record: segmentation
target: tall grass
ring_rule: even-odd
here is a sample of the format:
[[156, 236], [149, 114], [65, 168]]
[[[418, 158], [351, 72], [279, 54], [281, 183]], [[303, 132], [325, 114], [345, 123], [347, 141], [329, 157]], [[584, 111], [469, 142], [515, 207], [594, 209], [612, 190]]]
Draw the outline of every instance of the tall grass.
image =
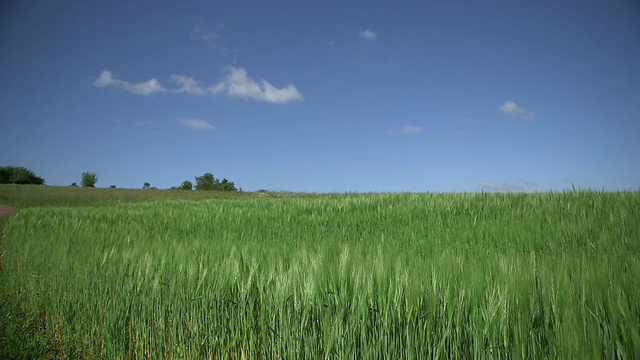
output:
[[102, 206], [38, 207], [24, 209], [3, 221], [1, 289], [4, 313], [20, 320], [6, 326], [3, 355], [13, 357], [32, 355], [77, 358], [390, 358], [640, 358], [640, 193], [575, 192], [527, 194], [391, 194], [335, 195], [312, 198], [243, 198], [191, 201], [166, 199], [132, 203], [117, 202]]

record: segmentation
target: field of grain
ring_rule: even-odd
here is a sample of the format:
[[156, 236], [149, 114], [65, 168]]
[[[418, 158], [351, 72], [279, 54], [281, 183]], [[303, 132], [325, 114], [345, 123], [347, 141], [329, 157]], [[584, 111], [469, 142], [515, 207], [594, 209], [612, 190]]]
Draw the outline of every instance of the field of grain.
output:
[[0, 199], [30, 204], [1, 222], [1, 358], [179, 358], [284, 359], [325, 358], [409, 359], [414, 358], [640, 358], [640, 194], [636, 192], [605, 193], [589, 191], [554, 193], [349, 194], [312, 196], [248, 194], [215, 199], [148, 198], [131, 201], [106, 199], [47, 205], [25, 199], [17, 200], [0, 190]]

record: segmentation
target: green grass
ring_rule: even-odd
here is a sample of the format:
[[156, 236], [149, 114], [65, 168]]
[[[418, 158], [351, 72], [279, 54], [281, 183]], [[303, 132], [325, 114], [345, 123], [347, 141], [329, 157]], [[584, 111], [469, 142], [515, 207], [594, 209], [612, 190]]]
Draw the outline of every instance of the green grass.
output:
[[121, 189], [99, 188], [67, 187], [32, 185], [0, 185], [0, 204], [16, 206], [20, 208], [38, 206], [73, 206], [92, 205], [117, 201], [131, 202], [155, 199], [182, 199], [189, 200], [222, 199], [232, 198], [247, 195], [247, 193], [174, 190], [169, 191], [165, 190], [150, 189], [142, 191], [141, 189]]
[[7, 196], [23, 209], [2, 221], [1, 321], [0, 358], [293, 358], [640, 358], [640, 193], [601, 193], [588, 191], [529, 194], [363, 194], [314, 196], [310, 194], [239, 194], [223, 199], [177, 199], [159, 190], [160, 199], [147, 199], [149, 189], [112, 198], [87, 191], [88, 197], [66, 202], [56, 200], [52, 206], [24, 195], [11, 197], [0, 186], [0, 200]]
[[121, 189], [99, 188], [69, 187], [30, 185], [10, 185], [0, 184], [0, 204], [15, 206], [21, 208], [39, 206], [84, 206], [91, 205], [95, 206], [104, 205], [108, 206], [113, 202], [136, 202], [159, 199], [207, 200], [214, 199], [230, 199], [247, 197], [270, 198], [314, 198], [327, 196], [336, 194], [325, 194], [263, 191], [255, 192], [202, 191], [145, 189]]

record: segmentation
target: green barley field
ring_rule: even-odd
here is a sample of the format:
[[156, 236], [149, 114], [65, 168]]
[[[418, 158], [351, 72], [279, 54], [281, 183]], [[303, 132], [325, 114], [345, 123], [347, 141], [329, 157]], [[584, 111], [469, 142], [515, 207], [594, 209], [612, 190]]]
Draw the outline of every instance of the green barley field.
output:
[[19, 206], [21, 210], [0, 221], [0, 358], [175, 359], [379, 359], [585, 358], [640, 359], [640, 192], [571, 191], [538, 193], [348, 194], [243, 193], [233, 194], [179, 191], [63, 188], [38, 186], [0, 186], [0, 204]]

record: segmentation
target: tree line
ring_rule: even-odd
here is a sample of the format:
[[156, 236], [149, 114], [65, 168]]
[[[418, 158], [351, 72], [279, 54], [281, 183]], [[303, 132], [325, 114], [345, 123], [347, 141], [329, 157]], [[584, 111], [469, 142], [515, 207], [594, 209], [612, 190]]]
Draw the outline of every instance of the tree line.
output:
[[212, 173], [206, 173], [199, 177], [195, 177], [196, 182], [195, 186], [191, 181], [187, 180], [183, 182], [180, 186], [175, 186], [170, 188], [170, 190], [189, 190], [218, 191], [238, 191], [234, 183], [224, 178], [222, 180], [216, 179]]
[[[213, 173], [206, 173], [201, 176], [195, 176], [195, 185], [189, 180], [184, 181], [181, 185], [171, 187], [170, 190], [191, 190], [214, 191], [242, 191], [236, 188], [235, 183], [224, 178], [221, 180], [214, 177]], [[37, 176], [32, 171], [23, 167], [18, 167], [8, 166], [6, 167], [0, 167], [0, 184], [22, 184], [45, 185], [45, 179]], [[81, 187], [94, 187], [98, 180], [97, 174], [93, 172], [83, 172], [81, 176]], [[142, 189], [156, 189], [155, 187], [151, 187], [151, 183], [144, 182]], [[78, 186], [74, 181], [70, 186]], [[113, 184], [110, 188], [116, 188]]]
[[18, 167], [8, 166], [6, 167], [0, 167], [0, 184], [23, 184], [44, 185], [45, 181], [42, 177], [38, 177], [30, 170], [23, 167]]

